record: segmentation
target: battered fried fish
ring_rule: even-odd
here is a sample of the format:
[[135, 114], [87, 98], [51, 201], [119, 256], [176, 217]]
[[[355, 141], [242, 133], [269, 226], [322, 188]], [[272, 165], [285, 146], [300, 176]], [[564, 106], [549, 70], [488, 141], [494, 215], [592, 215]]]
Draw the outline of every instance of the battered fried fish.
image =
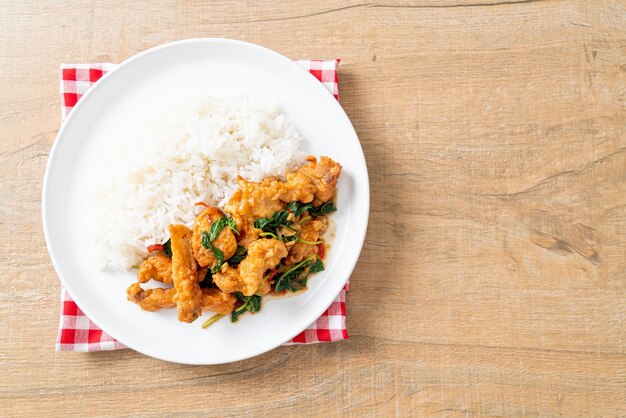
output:
[[172, 260], [164, 254], [156, 254], [148, 257], [140, 266], [138, 272], [138, 279], [139, 283], [145, 283], [152, 279], [167, 284], [173, 284], [172, 275]]
[[322, 156], [319, 161], [314, 157], [311, 156], [307, 158], [309, 162], [293, 172], [287, 174], [286, 181], [283, 185], [278, 195], [280, 199], [286, 202], [299, 201], [305, 203], [311, 203], [315, 206], [328, 202], [333, 198], [335, 191], [336, 185], [342, 169], [340, 164], [327, 157]]
[[172, 261], [172, 270], [173, 282], [176, 293], [176, 303], [178, 310], [178, 319], [183, 322], [193, 322], [201, 313], [202, 297], [202, 292], [196, 276], [197, 270], [197, 266], [196, 261], [193, 256], [191, 241], [192, 235], [192, 231], [184, 225], [170, 225], [169, 230], [171, 239]]
[[[203, 232], [209, 233], [212, 223], [225, 216], [218, 208], [213, 207], [209, 207], [202, 212], [196, 217], [193, 228], [192, 246], [193, 250], [193, 254], [199, 265], [204, 267], [208, 266], [213, 267], [217, 261], [211, 249], [205, 248], [202, 244], [202, 236]], [[215, 240], [211, 244], [223, 252], [224, 256], [224, 260], [228, 260], [235, 252], [237, 248], [237, 241], [232, 230], [227, 227], [220, 232]]]
[[[173, 288], [165, 289], [161, 288], [153, 289], [142, 289], [139, 283], [133, 283], [127, 290], [128, 300], [137, 304], [143, 309], [147, 311], [156, 311], [176, 307], [176, 290]], [[225, 314], [229, 314], [234, 308], [236, 301], [236, 296], [225, 293], [218, 289], [212, 288], [202, 289], [202, 301], [201, 308], [203, 311], [208, 310], [216, 313]]]
[[221, 290], [228, 293], [239, 292], [246, 296], [250, 296], [256, 293], [261, 286], [264, 273], [269, 269], [273, 269], [288, 253], [284, 243], [275, 239], [260, 239], [249, 245], [247, 257], [242, 260], [237, 269], [231, 267], [226, 265], [218, 272], [213, 275], [213, 281]]

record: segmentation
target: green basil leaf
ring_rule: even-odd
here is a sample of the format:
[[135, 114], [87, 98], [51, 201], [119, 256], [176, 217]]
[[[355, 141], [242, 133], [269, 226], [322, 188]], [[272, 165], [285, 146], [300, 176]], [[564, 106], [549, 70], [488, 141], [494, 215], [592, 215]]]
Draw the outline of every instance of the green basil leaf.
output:
[[247, 310], [245, 309], [240, 311], [234, 310], [231, 314], [231, 322], [237, 322], [239, 316], [246, 312]]
[[254, 222], [254, 226], [255, 228], [263, 230], [269, 221], [269, 219], [267, 218], [257, 218]]
[[296, 201], [292, 202], [287, 205], [288, 210], [290, 211], [297, 217], [301, 216], [303, 212], [310, 210], [310, 209], [314, 207], [310, 203], [306, 204]]
[[261, 307], [261, 296], [257, 295], [251, 295], [249, 301], [249, 305], [248, 310], [253, 313], [256, 312], [260, 311]]
[[287, 226], [291, 225], [292, 222], [288, 220], [289, 215], [289, 211], [277, 211], [269, 218], [257, 218], [254, 222], [254, 227], [260, 229], [265, 232], [274, 232], [275, 229], [283, 225]]
[[235, 234], [239, 235], [239, 233], [236, 227], [236, 224], [233, 218], [225, 218], [226, 220], [227, 225]]
[[317, 259], [311, 266], [309, 269], [309, 270], [310, 273], [314, 273], [319, 272], [324, 270], [324, 266], [322, 261], [319, 259]]
[[327, 202], [317, 207], [313, 207], [309, 210], [309, 214], [313, 216], [324, 216], [329, 214], [337, 210], [333, 202]]
[[205, 231], [203, 231], [201, 237], [202, 235], [202, 239], [201, 242], [203, 247], [207, 249], [211, 249], [212, 248], [211, 241], [209, 238], [209, 234]]
[[257, 295], [245, 296], [241, 292], [236, 292], [235, 295], [242, 304], [231, 313], [231, 321], [234, 322], [238, 321], [239, 316], [248, 311], [253, 313], [260, 311], [261, 307], [261, 301], [262, 297]]
[[232, 267], [236, 267], [247, 255], [247, 250], [244, 246], [238, 245], [235, 254], [228, 260], [228, 264]]
[[293, 234], [295, 235], [284, 236], [283, 235], [281, 240], [284, 242], [289, 242], [294, 241], [298, 239], [298, 235], [297, 234]]
[[217, 238], [219, 234], [224, 228], [227, 224], [227, 219], [229, 218], [223, 217], [221, 218], [220, 218], [214, 222], [212, 222], [209, 233], [209, 238], [210, 242], [212, 242]]
[[163, 250], [166, 255], [170, 258], [172, 257], [171, 244], [171, 239], [168, 239], [163, 245]]
[[293, 266], [292, 268], [278, 276], [275, 282], [275, 291], [279, 292], [287, 290], [294, 292], [306, 286], [307, 274], [304, 274], [307, 267], [311, 265], [314, 255]]
[[212, 273], [216, 273], [220, 268], [222, 265], [224, 261], [224, 256], [223, 252], [219, 249], [213, 246], [212, 245], [211, 249], [216, 259], [216, 264], [211, 271]]
[[289, 227], [293, 222], [288, 219], [290, 215], [290, 211], [277, 211], [269, 218], [257, 218], [254, 222], [254, 226], [262, 231], [260, 235], [263, 236], [271, 236], [272, 238], [280, 240], [284, 242], [288, 242], [296, 239], [295, 235], [285, 236], [281, 233], [283, 227], [295, 231]]

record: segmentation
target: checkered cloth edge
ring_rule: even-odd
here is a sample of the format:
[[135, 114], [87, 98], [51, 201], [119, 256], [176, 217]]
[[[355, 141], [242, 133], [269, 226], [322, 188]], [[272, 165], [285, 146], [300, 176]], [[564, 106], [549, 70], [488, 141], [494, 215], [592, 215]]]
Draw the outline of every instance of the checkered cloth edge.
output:
[[[126, 347], [104, 332], [83, 313], [65, 289], [61, 289], [61, 307], [59, 329], [56, 342], [56, 351], [88, 352], [93, 351], [122, 349]], [[115, 67], [113, 63], [99, 63], [97, 64], [62, 64], [59, 69], [62, 118], [64, 120], [78, 101], [102, 76]], [[350, 289], [347, 283], [327, 311], [304, 331], [284, 345], [305, 344], [336, 341], [348, 338], [346, 323], [345, 292]], [[339, 59], [334, 60], [299, 60], [295, 62], [313, 75], [338, 99], [338, 79], [337, 70]]]

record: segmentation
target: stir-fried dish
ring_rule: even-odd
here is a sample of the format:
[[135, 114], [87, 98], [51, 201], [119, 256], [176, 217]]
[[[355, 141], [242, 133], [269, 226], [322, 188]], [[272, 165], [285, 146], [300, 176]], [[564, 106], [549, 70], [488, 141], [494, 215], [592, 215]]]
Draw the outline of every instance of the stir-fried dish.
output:
[[[177, 307], [179, 321], [192, 322], [206, 310], [216, 313], [203, 327], [228, 314], [234, 323], [245, 312], [256, 312], [260, 310], [262, 297], [271, 293], [282, 294], [306, 288], [309, 275], [323, 270], [326, 245], [322, 237], [328, 225], [327, 215], [337, 210], [333, 202], [337, 182], [341, 172], [341, 165], [327, 157], [307, 157], [307, 163], [287, 175], [284, 181], [277, 178], [268, 178], [259, 183], [250, 182], [238, 177], [239, 187], [222, 210], [199, 202], [205, 209], [196, 217], [192, 230], [183, 225], [169, 225], [170, 239], [163, 244], [151, 245], [147, 250], [151, 253], [138, 268], [138, 281], [127, 289], [128, 299], [148, 311]], [[143, 289], [140, 285], [152, 280], [171, 286], [166, 288]]]

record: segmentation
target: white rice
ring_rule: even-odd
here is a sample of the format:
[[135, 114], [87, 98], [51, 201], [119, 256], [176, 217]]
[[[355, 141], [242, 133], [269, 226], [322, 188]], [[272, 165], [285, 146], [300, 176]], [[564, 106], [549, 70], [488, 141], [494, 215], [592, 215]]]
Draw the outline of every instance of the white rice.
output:
[[304, 154], [299, 151], [302, 139], [274, 104], [242, 97], [205, 97], [183, 100], [148, 112], [131, 131], [129, 137], [120, 138], [102, 157], [95, 191], [93, 212], [96, 236], [102, 268], [127, 269], [147, 255], [147, 245], [165, 242], [169, 238], [168, 225], [180, 222], [190, 227], [200, 208], [193, 206], [200, 201], [223, 207], [237, 187], [236, 179], [238, 174], [251, 181], [259, 181], [268, 176], [283, 176], [286, 170], [302, 162]]

